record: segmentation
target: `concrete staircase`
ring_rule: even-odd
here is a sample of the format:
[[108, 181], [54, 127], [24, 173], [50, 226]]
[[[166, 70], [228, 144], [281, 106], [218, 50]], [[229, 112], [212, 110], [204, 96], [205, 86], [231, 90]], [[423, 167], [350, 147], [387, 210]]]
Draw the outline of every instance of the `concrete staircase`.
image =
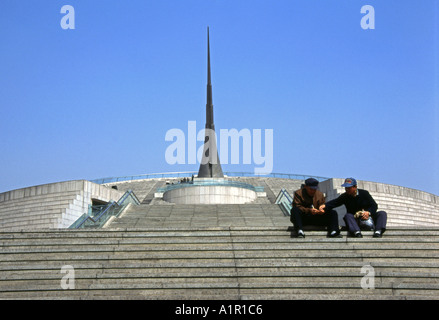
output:
[[[0, 202], [0, 214], [1, 218], [0, 223], [0, 230], [8, 230], [19, 226], [24, 229], [29, 227], [40, 228], [50, 225], [53, 226], [58, 226], [62, 216], [70, 205], [74, 205], [80, 208], [81, 202], [81, 198], [80, 191], [76, 191], [60, 192], [34, 195], [25, 197], [24, 195], [16, 199], [13, 199], [4, 203]], [[44, 207], [40, 204], [44, 203]]]
[[111, 222], [110, 228], [135, 228], [168, 227], [172, 228], [177, 227], [227, 227], [234, 226], [249, 227], [272, 226], [287, 226], [290, 224], [289, 217], [285, 217], [278, 204], [259, 204], [255, 203], [249, 204], [200, 205], [175, 205], [163, 202], [167, 204], [157, 205], [147, 205], [131, 206], [118, 218]]
[[[282, 226], [232, 226], [198, 227], [190, 226], [154, 227], [84, 230], [58, 230], [10, 232], [0, 232], [0, 299], [216, 299], [435, 299], [439, 299], [439, 228], [410, 229], [406, 228], [391, 228], [382, 239], [372, 238], [371, 233], [365, 231], [363, 239], [349, 238], [343, 231], [344, 239], [327, 239], [325, 231], [307, 231], [305, 239], [292, 238], [287, 222]], [[63, 266], [71, 266], [74, 270], [74, 289], [63, 289], [61, 283], [67, 274], [61, 272]], [[374, 275], [374, 289], [363, 289], [361, 285], [364, 277], [371, 274], [362, 273], [363, 266], [373, 266]]]

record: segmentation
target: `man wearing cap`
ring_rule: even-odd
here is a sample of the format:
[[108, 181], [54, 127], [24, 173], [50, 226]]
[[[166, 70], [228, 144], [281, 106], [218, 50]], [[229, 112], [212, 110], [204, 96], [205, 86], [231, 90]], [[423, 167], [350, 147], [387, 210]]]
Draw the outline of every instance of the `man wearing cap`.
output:
[[380, 238], [386, 229], [387, 215], [386, 211], [377, 211], [378, 206], [368, 191], [357, 188], [357, 181], [353, 178], [347, 178], [342, 185], [345, 189], [346, 192], [342, 194], [337, 198], [326, 203], [325, 208], [326, 212], [334, 211], [333, 209], [342, 205], [345, 205], [347, 212], [344, 219], [349, 232], [355, 237], [361, 238], [362, 236], [359, 226], [355, 218], [355, 214], [360, 211], [362, 214], [362, 219], [367, 220], [371, 215], [375, 228], [373, 237]]
[[298, 237], [302, 238], [306, 237], [303, 231], [303, 225], [322, 225], [328, 227], [328, 237], [334, 238], [341, 237], [339, 229], [337, 212], [334, 210], [326, 212], [324, 211], [325, 203], [325, 197], [321, 191], [317, 190], [319, 182], [315, 178], [310, 178], [305, 181], [304, 187], [296, 191], [295, 190], [290, 219], [294, 226]]

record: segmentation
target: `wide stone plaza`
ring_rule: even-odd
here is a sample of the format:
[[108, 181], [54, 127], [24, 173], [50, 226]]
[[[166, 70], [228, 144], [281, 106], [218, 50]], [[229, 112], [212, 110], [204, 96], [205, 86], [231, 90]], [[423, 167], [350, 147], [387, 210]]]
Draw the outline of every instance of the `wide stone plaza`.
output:
[[[229, 176], [225, 174], [227, 179], [257, 186], [259, 196], [250, 202], [242, 204], [176, 204], [165, 201], [163, 196], [166, 186], [178, 185], [184, 177], [170, 174], [157, 178], [146, 176], [95, 181], [69, 181], [15, 190], [0, 194], [0, 240], [2, 249], [0, 255], [0, 299], [220, 299], [395, 299], [439, 299], [439, 245], [438, 196], [411, 189], [371, 182], [359, 181], [359, 186], [369, 190], [378, 203], [389, 214], [388, 229], [383, 238], [376, 239], [366, 230], [362, 239], [350, 238], [344, 230], [342, 239], [328, 239], [323, 229], [308, 230], [306, 239], [295, 238], [291, 231], [292, 224], [283, 204], [278, 201], [283, 193], [292, 194], [304, 181], [285, 175], [279, 177]], [[129, 189], [137, 200], [117, 207], [104, 221], [82, 225], [77, 229], [67, 228], [85, 217], [99, 214], [88, 209], [98, 203], [101, 209], [111, 207], [112, 201], [118, 202]], [[343, 179], [321, 180], [320, 187], [329, 199], [344, 191], [339, 187]], [[74, 287], [63, 286], [65, 267], [74, 269]], [[373, 287], [364, 282], [365, 270], [373, 270]], [[342, 226], [343, 207], [338, 216]]]

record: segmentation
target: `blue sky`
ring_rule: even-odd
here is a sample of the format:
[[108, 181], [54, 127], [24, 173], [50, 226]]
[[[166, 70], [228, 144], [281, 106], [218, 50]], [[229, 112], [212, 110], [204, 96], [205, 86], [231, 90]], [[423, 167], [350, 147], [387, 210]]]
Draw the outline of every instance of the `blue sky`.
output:
[[[165, 152], [171, 143], [165, 140], [166, 131], [176, 127], [187, 133], [188, 121], [197, 121], [197, 130], [204, 128], [206, 96], [206, 29], [210, 27], [213, 96], [216, 129], [273, 129], [273, 172], [312, 175], [338, 178], [353, 177], [363, 180], [393, 184], [439, 194], [438, 148], [439, 142], [439, 0], [417, 0], [318, 0], [215, 0], [108, 1], [96, 0], [1, 0], [0, 8], [0, 192], [52, 182], [161, 172], [198, 171], [199, 164], [169, 165], [165, 159]], [[375, 10], [375, 29], [363, 30], [360, 24], [363, 5], [372, 5]], [[60, 25], [64, 4], [75, 8], [75, 30], [63, 30]], [[256, 164], [223, 164], [223, 171], [253, 172]]]

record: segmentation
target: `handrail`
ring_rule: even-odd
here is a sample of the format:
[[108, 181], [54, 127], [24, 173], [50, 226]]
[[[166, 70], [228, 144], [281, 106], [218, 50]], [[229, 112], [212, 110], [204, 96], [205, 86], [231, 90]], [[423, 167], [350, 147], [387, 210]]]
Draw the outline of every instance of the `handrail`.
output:
[[[110, 177], [91, 180], [93, 182], [99, 184], [103, 184], [107, 183], [116, 182], [147, 179], [162, 178], [185, 177], [190, 177], [199, 173], [195, 171], [185, 171], [181, 172], [177, 172], [157, 173], [134, 175], [118, 177]], [[262, 174], [257, 174], [249, 172], [224, 172], [225, 175], [231, 177], [235, 176], [250, 177], [262, 177], [283, 178], [290, 179], [305, 180], [308, 178], [314, 178], [321, 182], [322, 181], [330, 179], [331, 178], [326, 177], [297, 174], [278, 173]]]
[[275, 203], [276, 204], [280, 205], [285, 216], [289, 216], [292, 208], [293, 197], [291, 197], [291, 196], [285, 188], [282, 188], [276, 198]]
[[288, 199], [291, 204], [293, 200], [293, 199], [286, 189], [284, 188], [282, 188], [279, 193], [276, 199], [277, 202], [279, 200], [283, 197], [281, 196], [285, 196]]
[[140, 203], [139, 199], [137, 197], [132, 190], [129, 190], [124, 193], [124, 194], [117, 202], [118, 205], [121, 205], [126, 199], [129, 195], [134, 200], [136, 205], [139, 205]]
[[102, 211], [95, 217], [97, 218], [90, 216], [89, 215], [88, 220], [90, 220], [95, 223], [107, 212], [112, 208], [112, 207], [117, 205], [117, 202], [111, 201], [104, 210], [100, 210]]
[[[85, 223], [85, 222], [90, 221], [93, 223], [95, 223], [111, 208], [117, 205], [117, 202], [113, 201], [111, 201], [106, 207], [99, 212], [97, 216], [94, 217], [88, 214], [85, 214], [79, 218], [76, 222], [69, 227], [69, 228], [73, 228], [77, 229], [82, 227]], [[77, 221], [82, 218], [83, 216], [83, 219], [76, 224]]]
[[109, 210], [115, 208], [117, 213], [111, 215], [118, 216], [124, 207], [126, 206], [125, 203], [129, 196], [134, 202], [134, 204], [139, 205], [140, 202], [132, 190], [127, 190], [123, 195], [118, 201], [112, 201], [107, 204], [97, 215], [93, 216], [89, 213], [84, 214], [75, 221], [69, 228], [74, 229], [82, 228], [89, 220], [92, 224], [96, 224], [105, 214], [109, 216], [102, 222], [99, 224], [101, 225], [106, 222], [111, 214]]

